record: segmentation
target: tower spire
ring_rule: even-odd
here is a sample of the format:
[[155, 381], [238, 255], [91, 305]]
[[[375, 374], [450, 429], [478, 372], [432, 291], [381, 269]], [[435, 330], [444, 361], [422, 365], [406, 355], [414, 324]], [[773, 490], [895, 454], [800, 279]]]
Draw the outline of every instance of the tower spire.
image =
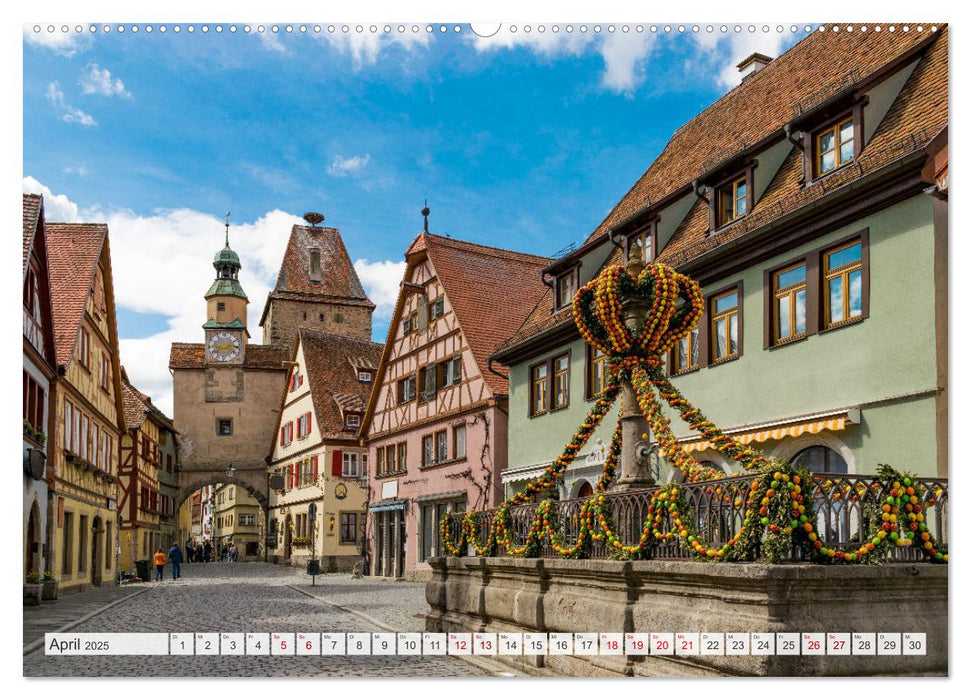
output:
[[229, 233], [229, 225], [231, 212], [228, 211], [225, 217], [225, 245], [228, 249], [229, 245], [228, 235]]
[[423, 233], [429, 233], [428, 222], [428, 217], [430, 213], [430, 210], [427, 204], [427, 197], [425, 200], [425, 205], [421, 211], [424, 218], [424, 224]]

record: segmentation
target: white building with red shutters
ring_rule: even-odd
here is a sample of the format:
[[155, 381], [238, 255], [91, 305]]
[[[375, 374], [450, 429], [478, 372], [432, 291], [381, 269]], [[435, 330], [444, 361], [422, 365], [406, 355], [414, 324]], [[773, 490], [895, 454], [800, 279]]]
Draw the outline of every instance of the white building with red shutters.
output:
[[366, 500], [367, 451], [358, 444], [357, 435], [380, 358], [382, 345], [301, 327], [297, 335], [279, 412], [280, 416], [270, 457], [270, 490], [267, 544], [269, 561], [303, 567], [309, 559], [319, 559], [321, 572], [348, 571], [360, 560]]

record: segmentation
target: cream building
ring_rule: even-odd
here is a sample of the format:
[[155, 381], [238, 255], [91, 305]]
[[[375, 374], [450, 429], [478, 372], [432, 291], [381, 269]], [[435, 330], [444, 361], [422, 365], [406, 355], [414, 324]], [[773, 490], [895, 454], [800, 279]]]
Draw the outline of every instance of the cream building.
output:
[[279, 486], [270, 492], [268, 552], [271, 561], [303, 567], [309, 559], [319, 559], [321, 572], [351, 570], [361, 558], [366, 492], [367, 457], [365, 449], [358, 445], [357, 435], [382, 348], [379, 344], [302, 328], [298, 333], [293, 362], [281, 402], [280, 419], [270, 464], [271, 484]]

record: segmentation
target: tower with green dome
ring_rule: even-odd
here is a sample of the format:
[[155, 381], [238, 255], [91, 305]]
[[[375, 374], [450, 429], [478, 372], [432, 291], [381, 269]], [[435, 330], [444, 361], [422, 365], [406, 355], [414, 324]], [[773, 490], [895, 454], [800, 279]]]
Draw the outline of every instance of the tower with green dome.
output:
[[239, 282], [238, 276], [241, 266], [238, 254], [230, 248], [228, 237], [229, 224], [227, 219], [225, 245], [215, 256], [212, 264], [216, 271], [216, 277], [205, 296], [207, 303], [207, 319], [203, 327], [205, 331], [206, 363], [233, 364], [242, 363], [245, 352], [245, 345], [249, 338], [246, 322], [248, 299]]

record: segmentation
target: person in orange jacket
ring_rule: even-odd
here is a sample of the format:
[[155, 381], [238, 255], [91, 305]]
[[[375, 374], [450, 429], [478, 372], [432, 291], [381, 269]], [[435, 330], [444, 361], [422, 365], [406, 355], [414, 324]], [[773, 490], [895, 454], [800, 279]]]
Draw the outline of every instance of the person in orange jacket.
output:
[[163, 581], [163, 570], [167, 560], [166, 555], [161, 547], [159, 547], [154, 556], [154, 563], [156, 567], [156, 581]]

